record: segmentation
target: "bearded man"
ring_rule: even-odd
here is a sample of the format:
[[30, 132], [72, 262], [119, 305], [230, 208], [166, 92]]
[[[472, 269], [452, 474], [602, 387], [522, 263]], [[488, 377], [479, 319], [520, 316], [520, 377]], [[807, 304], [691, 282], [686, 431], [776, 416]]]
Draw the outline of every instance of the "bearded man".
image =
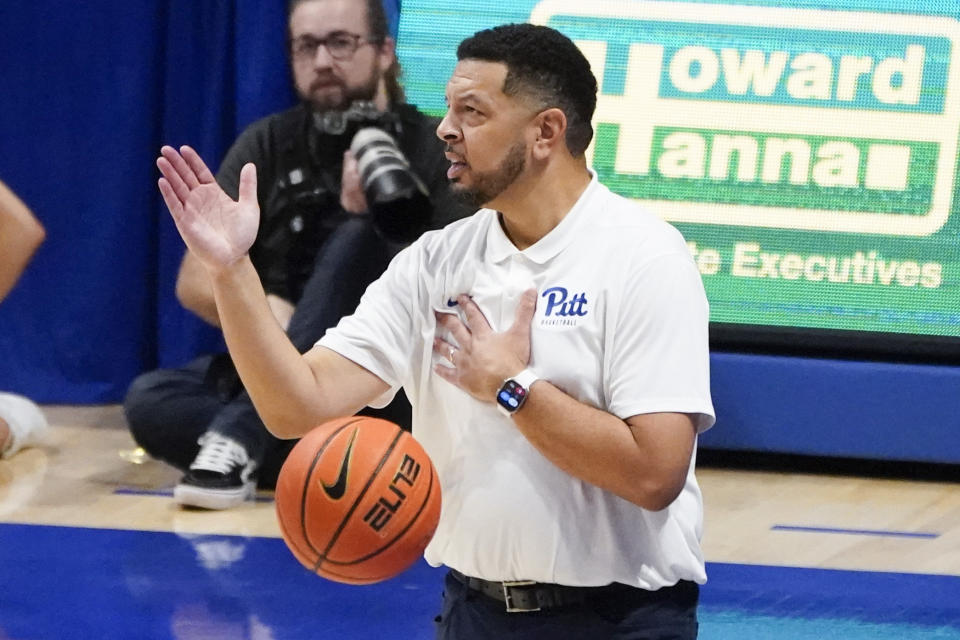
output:
[[[262, 213], [251, 255], [274, 317], [300, 352], [306, 351], [343, 316], [352, 312], [367, 285], [380, 275], [396, 252], [427, 229], [437, 228], [468, 213], [449, 193], [442, 143], [434, 136], [437, 122], [404, 101], [395, 49], [380, 0], [292, 0], [289, 6], [288, 41], [293, 83], [301, 102], [295, 107], [269, 116], [249, 126], [229, 150], [215, 178], [224, 191], [237, 198], [241, 167], [252, 162], [258, 167], [257, 200]], [[135, 379], [123, 406], [134, 440], [152, 456], [186, 471], [173, 496], [180, 504], [211, 509], [233, 508], [252, 496], [257, 485], [271, 488], [293, 442], [277, 440], [264, 427], [226, 354], [206, 355], [179, 369], [152, 371]], [[403, 197], [368, 203], [351, 143], [360, 129], [384, 132], [396, 159], [409, 162], [406, 178], [418, 187]], [[217, 328], [221, 321], [208, 275], [191, 252], [186, 251], [175, 288], [181, 304]], [[401, 397], [384, 409], [369, 413], [409, 426], [409, 403]]]

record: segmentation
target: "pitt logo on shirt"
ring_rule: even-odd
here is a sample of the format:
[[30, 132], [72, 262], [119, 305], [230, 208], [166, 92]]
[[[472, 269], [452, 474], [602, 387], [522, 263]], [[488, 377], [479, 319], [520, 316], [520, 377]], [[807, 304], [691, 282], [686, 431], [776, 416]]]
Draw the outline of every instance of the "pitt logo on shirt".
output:
[[540, 294], [541, 302], [538, 306], [543, 309], [543, 314], [538, 323], [540, 327], [558, 328], [563, 327], [576, 327], [579, 323], [579, 318], [587, 316], [589, 302], [585, 292], [571, 294], [566, 287], [555, 286], [546, 289]]

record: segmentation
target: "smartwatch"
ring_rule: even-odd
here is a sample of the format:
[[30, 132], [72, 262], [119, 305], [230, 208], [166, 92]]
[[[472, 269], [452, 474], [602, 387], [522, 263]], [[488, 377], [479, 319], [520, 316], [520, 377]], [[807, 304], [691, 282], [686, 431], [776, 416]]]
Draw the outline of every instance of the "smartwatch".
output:
[[540, 378], [532, 369], [528, 368], [513, 376], [506, 379], [497, 393], [496, 402], [499, 410], [507, 416], [511, 416], [522, 407], [526, 400], [532, 384]]

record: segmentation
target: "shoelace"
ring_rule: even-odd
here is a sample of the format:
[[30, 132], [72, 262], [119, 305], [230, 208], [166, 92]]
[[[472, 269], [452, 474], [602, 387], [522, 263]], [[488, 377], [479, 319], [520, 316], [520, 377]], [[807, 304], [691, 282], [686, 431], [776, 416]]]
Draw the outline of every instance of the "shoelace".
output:
[[200, 438], [201, 449], [190, 467], [191, 470], [197, 470], [210, 471], [224, 474], [229, 473], [234, 466], [245, 466], [249, 458], [244, 448], [233, 440], [214, 433], [208, 433]]

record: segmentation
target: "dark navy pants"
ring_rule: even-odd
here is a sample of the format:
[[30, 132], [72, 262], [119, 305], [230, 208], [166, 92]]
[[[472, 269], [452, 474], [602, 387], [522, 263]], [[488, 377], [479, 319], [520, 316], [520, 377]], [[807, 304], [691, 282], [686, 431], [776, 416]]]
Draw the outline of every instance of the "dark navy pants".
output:
[[441, 615], [436, 618], [436, 639], [444, 640], [694, 640], [698, 634], [697, 609], [699, 589], [695, 583], [685, 581], [657, 591], [624, 588], [583, 603], [525, 613], [508, 613], [503, 603], [468, 588], [448, 574], [446, 578]]
[[[124, 411], [134, 440], [153, 457], [186, 471], [200, 449], [196, 441], [208, 430], [223, 434], [241, 443], [260, 466], [258, 481], [262, 487], [273, 487], [282, 464], [295, 442], [278, 440], [267, 431], [239, 380], [227, 354], [201, 357], [178, 369], [163, 369], [145, 373], [133, 381], [124, 401]], [[312, 274], [296, 307], [287, 331], [292, 343], [302, 352], [309, 350], [328, 328], [353, 311], [367, 286], [383, 272], [397, 249], [380, 238], [367, 217], [350, 218], [334, 231], [319, 253]], [[409, 429], [410, 406], [401, 391], [389, 406], [381, 410], [366, 409], [361, 413], [383, 417]]]

